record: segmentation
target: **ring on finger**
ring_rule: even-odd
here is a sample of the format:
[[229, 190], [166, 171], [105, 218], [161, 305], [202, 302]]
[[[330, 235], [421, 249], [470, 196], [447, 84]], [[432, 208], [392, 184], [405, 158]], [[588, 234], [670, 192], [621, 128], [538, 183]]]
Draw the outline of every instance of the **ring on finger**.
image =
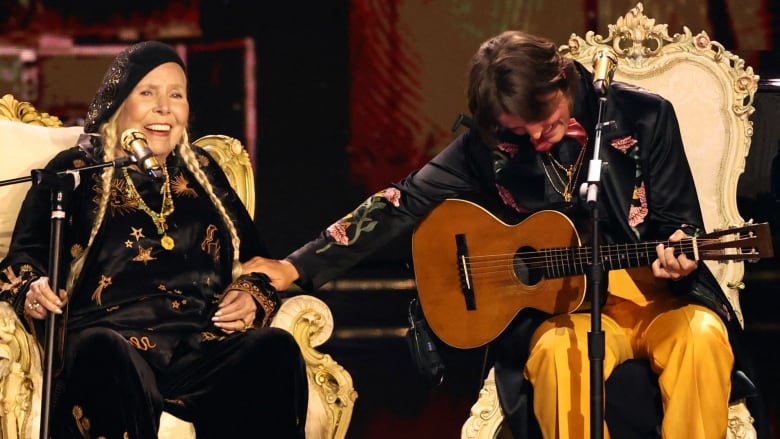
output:
[[40, 303], [37, 301], [33, 301], [27, 304], [28, 309], [33, 310], [38, 308], [39, 306], [40, 308]]

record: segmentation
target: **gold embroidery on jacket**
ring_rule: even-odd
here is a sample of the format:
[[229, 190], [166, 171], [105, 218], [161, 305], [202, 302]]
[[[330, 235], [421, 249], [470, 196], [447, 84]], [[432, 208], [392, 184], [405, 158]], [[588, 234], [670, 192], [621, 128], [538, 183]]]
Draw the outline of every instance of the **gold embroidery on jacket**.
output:
[[194, 188], [190, 187], [190, 182], [182, 175], [178, 175], [171, 181], [171, 187], [174, 193], [179, 196], [197, 197], [197, 193]]
[[84, 247], [80, 244], [76, 243], [71, 246], [70, 250], [70, 254], [74, 259], [79, 257], [83, 252], [84, 251]]
[[78, 405], [74, 405], [72, 409], [72, 415], [75, 421], [77, 427], [83, 438], [89, 438], [90, 434], [91, 424], [89, 419], [84, 414], [82, 407]]
[[17, 296], [23, 283], [29, 279], [33, 272], [33, 267], [29, 264], [22, 264], [19, 268], [19, 272], [15, 273], [12, 267], [6, 267], [2, 272], [7, 280], [6, 282], [0, 278], [0, 292], [9, 293], [13, 296]]
[[216, 238], [216, 234], [218, 230], [217, 225], [209, 224], [206, 229], [206, 235], [204, 239], [201, 243], [201, 249], [212, 257], [216, 261], [218, 260], [220, 251], [220, 242], [218, 238]]
[[[19, 275], [17, 275], [10, 266], [5, 268], [3, 272], [8, 280], [8, 282], [4, 281], [0, 282], [0, 291], [9, 292], [14, 296], [18, 295], [19, 289], [25, 278], [25, 274], [30, 272], [31, 268], [29, 265], [26, 264], [21, 267]], [[26, 266], [30, 269], [25, 272], [23, 270]]]
[[[116, 179], [112, 179], [109, 197], [109, 205], [112, 216], [117, 214], [122, 215], [134, 211], [138, 209], [138, 200], [127, 196], [127, 182], [123, 179], [114, 178]], [[102, 185], [95, 188], [102, 194]]]
[[131, 231], [130, 235], [134, 237], [137, 243], [137, 241], [146, 236], [143, 233], [143, 228], [136, 228], [131, 226]]
[[204, 331], [200, 333], [203, 341], [221, 341], [223, 340], [227, 337], [223, 335], [218, 335], [212, 332], [208, 331]]
[[140, 350], [147, 351], [153, 349], [157, 347], [157, 345], [151, 342], [148, 336], [138, 337], [133, 336], [128, 339], [129, 343], [135, 347]]
[[139, 245], [138, 249], [140, 254], [132, 258], [133, 261], [142, 262], [147, 266], [149, 261], [158, 259], [152, 256], [151, 257], [152, 248], [145, 248]]
[[102, 306], [102, 294], [105, 288], [112, 284], [112, 278], [109, 276], [101, 275], [101, 279], [98, 283], [97, 287], [94, 291], [91, 298], [98, 306]]

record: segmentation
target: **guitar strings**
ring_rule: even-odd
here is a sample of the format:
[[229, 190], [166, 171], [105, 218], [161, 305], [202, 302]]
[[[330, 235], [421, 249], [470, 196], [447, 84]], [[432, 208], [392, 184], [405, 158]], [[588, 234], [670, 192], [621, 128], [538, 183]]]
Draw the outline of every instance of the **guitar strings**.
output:
[[[516, 258], [521, 259], [523, 264], [532, 269], [548, 267], [573, 267], [585, 265], [589, 265], [592, 258], [591, 247], [583, 246], [570, 248], [554, 248], [504, 254], [465, 256], [466, 264], [472, 274], [484, 274], [499, 271], [505, 271], [507, 261], [512, 261]], [[693, 240], [672, 243], [668, 241], [662, 241], [638, 243], [630, 243], [623, 245], [601, 245], [602, 250], [611, 248], [615, 251], [602, 251], [601, 255], [603, 260], [610, 261], [617, 255], [616, 265], [622, 266], [621, 262], [629, 262], [637, 260], [646, 260], [650, 263], [650, 258], [655, 258], [656, 254], [654, 250], [657, 245], [662, 243], [666, 246], [673, 246], [677, 254], [684, 253], [690, 254], [695, 247], [699, 247], [699, 254], [712, 258], [721, 255], [727, 255], [722, 248], [711, 249], [703, 248], [708, 244], [716, 244], [724, 242], [719, 239], [697, 239], [697, 245], [693, 245]], [[635, 251], [643, 248], [641, 253], [627, 254], [632, 246]], [[558, 263], [551, 264], [551, 260]], [[751, 255], [750, 251], [746, 255]]]

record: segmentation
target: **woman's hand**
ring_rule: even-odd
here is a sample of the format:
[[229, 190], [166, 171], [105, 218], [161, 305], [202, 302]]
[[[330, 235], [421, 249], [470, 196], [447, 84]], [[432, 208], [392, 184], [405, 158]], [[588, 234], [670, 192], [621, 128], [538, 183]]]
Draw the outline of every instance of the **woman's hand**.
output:
[[67, 302], [67, 292], [62, 288], [58, 297], [50, 287], [48, 277], [40, 277], [32, 282], [26, 294], [24, 306], [24, 313], [32, 318], [40, 320], [45, 319], [49, 312], [57, 314], [62, 314], [62, 306]]
[[[656, 247], [657, 253], [657, 258], [652, 264], [653, 274], [659, 278], [676, 280], [686, 276], [695, 270], [698, 266], [697, 261], [689, 259], [685, 254], [681, 252], [675, 257], [675, 246], [665, 247], [662, 243]], [[689, 237], [681, 230], [676, 230], [669, 238], [669, 242], [679, 242], [680, 240]]]
[[299, 273], [293, 264], [286, 260], [282, 260], [270, 259], [256, 256], [242, 264], [243, 271], [242, 274], [245, 274], [254, 272], [266, 274], [270, 278], [272, 286], [278, 291], [283, 291], [288, 289], [292, 283], [299, 278]]
[[238, 331], [243, 332], [253, 327], [257, 309], [257, 305], [254, 298], [248, 292], [232, 289], [226, 292], [218, 306], [218, 309], [212, 318], [214, 325], [229, 334]]

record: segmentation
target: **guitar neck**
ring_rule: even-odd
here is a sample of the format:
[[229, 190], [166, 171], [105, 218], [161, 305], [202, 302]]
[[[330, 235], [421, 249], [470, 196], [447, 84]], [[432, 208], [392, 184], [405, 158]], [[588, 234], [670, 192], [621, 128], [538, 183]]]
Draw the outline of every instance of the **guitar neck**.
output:
[[[698, 259], [695, 240], [687, 239], [674, 243], [667, 241], [649, 241], [637, 243], [602, 245], [598, 247], [599, 253], [598, 257], [606, 270], [624, 269], [651, 265], [657, 257], [656, 248], [657, 244], [671, 245], [675, 247], [676, 254], [685, 253], [690, 259]], [[589, 269], [593, 255], [593, 249], [590, 245], [571, 248], [552, 248], [540, 250], [542, 263], [544, 267], [545, 277], [554, 278], [585, 274]]]

